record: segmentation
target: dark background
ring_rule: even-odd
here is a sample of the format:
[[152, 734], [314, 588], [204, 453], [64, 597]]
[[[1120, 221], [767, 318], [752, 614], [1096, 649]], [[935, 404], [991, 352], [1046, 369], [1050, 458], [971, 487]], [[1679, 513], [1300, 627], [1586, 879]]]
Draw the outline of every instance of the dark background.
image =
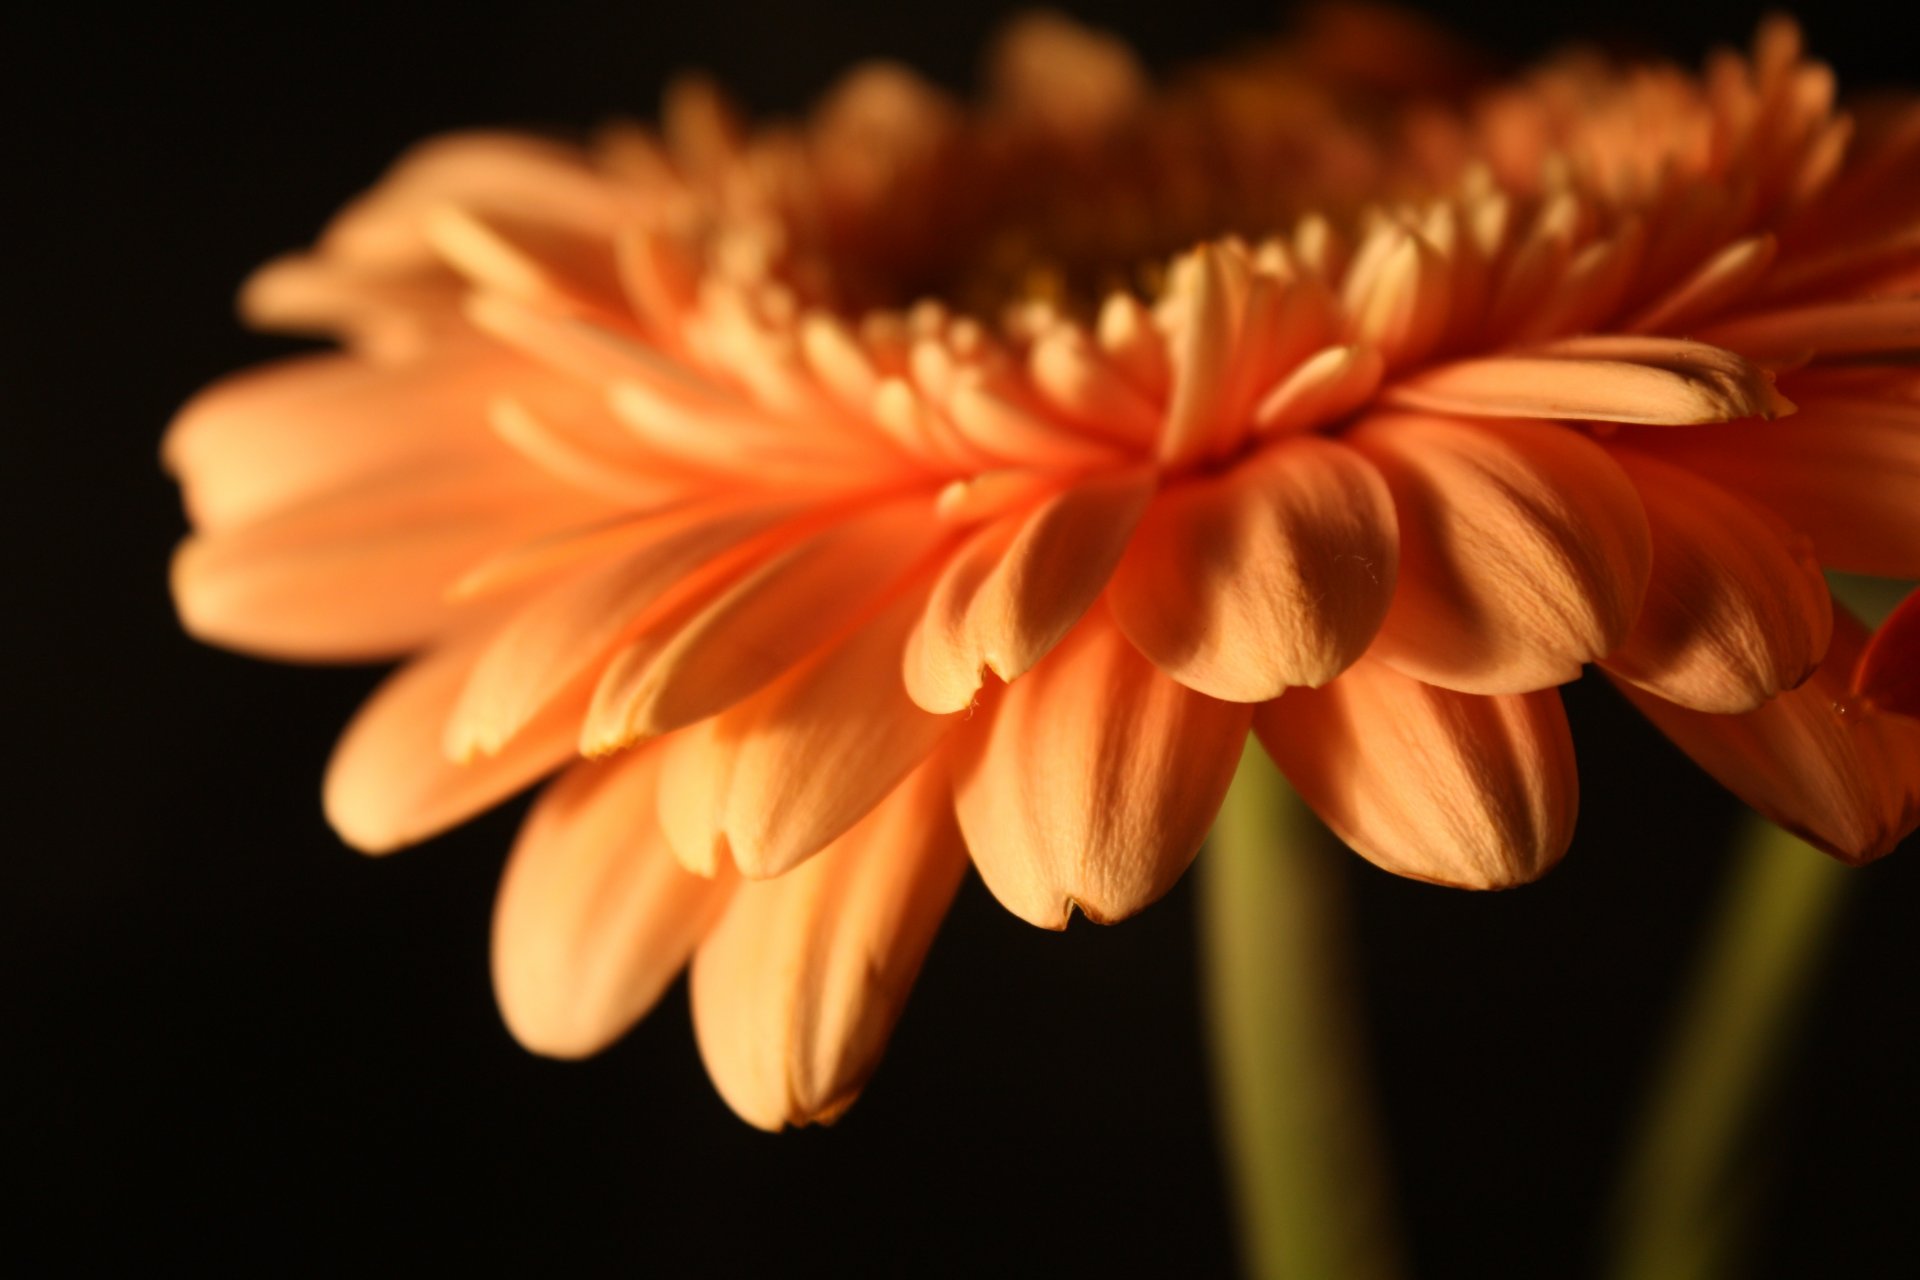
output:
[[[270, 666], [198, 647], [177, 632], [165, 592], [166, 557], [184, 526], [154, 456], [166, 418], [201, 383], [289, 345], [240, 331], [229, 298], [249, 267], [310, 237], [329, 212], [418, 136], [482, 122], [580, 129], [612, 113], [649, 114], [670, 71], [703, 64], [761, 111], [798, 110], [852, 59], [885, 52], [962, 87], [1005, 5], [560, 3], [505, 14], [474, 4], [261, 5], [241, 12], [61, 4], [9, 21], [0, 386], [6, 465], [9, 797], [0, 1000], [0, 1152], [17, 1189], [3, 1201], [11, 1251], [51, 1242], [73, 1266], [116, 1258], [374, 1271], [453, 1261], [679, 1275], [1225, 1274], [1233, 1256], [1201, 1055], [1189, 887], [1123, 927], [1045, 934], [1018, 923], [970, 881], [934, 950], [881, 1074], [838, 1127], [767, 1138], [732, 1118], [702, 1077], [679, 988], [621, 1045], [586, 1065], [553, 1065], [519, 1051], [493, 1013], [484, 961], [491, 893], [519, 806], [386, 861], [352, 855], [322, 825], [316, 793], [330, 739], [376, 674]], [[1583, 824], [1567, 862], [1537, 888], [1477, 897], [1396, 881], [1350, 858], [1369, 1022], [1415, 1261], [1424, 1276], [1577, 1276], [1590, 1269], [1622, 1131], [1708, 906], [1737, 808], [1603, 688], [1569, 690], [1582, 756]], [[1920, 1252], [1916, 1207], [1920, 840], [1859, 874], [1816, 1000], [1753, 1163], [1764, 1188], [1754, 1275], [1907, 1276]], [[1514, 57], [1580, 34], [1625, 37], [1693, 60], [1712, 39], [1745, 40], [1758, 9], [1740, 3], [1627, 3], [1587, 12], [1478, 1], [1444, 11], [1458, 29]], [[1125, 34], [1162, 66], [1273, 27], [1273, 5], [1066, 5]], [[1848, 1], [1809, 14], [1812, 41], [1853, 85], [1920, 77], [1920, 56], [1877, 6]]]

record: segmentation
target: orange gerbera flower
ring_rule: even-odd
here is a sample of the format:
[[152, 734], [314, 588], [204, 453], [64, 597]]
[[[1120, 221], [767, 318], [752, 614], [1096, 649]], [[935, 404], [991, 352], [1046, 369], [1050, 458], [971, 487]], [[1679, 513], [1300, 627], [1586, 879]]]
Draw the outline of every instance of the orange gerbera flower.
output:
[[804, 126], [745, 131], [704, 84], [670, 94], [663, 131], [614, 127], [587, 151], [513, 135], [463, 135], [424, 145], [336, 220], [315, 250], [266, 267], [243, 298], [257, 323], [337, 334], [347, 349], [238, 376], [188, 405], [165, 445], [196, 528], [175, 561], [175, 594], [190, 630], [225, 645], [299, 660], [410, 658], [346, 730], [326, 777], [326, 812], [351, 844], [381, 852], [433, 835], [557, 770], [522, 831], [498, 898], [493, 971], [506, 1022], [528, 1047], [563, 1056], [596, 1051], [644, 1012], [690, 957], [696, 1033], [718, 1089], [744, 1118], [769, 1128], [837, 1115], [869, 1074], [968, 859], [1016, 914], [1043, 926], [1127, 917], [1166, 891], [1200, 848], [1251, 728], [1314, 809], [1360, 854], [1400, 875], [1479, 888], [1531, 881], [1563, 855], [1575, 820], [1574, 750], [1556, 688], [1597, 662], [1665, 733], [1750, 804], [1850, 862], [1884, 853], [1920, 820], [1920, 722], [1899, 713], [1910, 630], [1874, 645], [1830, 602], [1822, 567], [1920, 577], [1920, 108], [1903, 100], [1848, 117], [1788, 23], [1769, 23], [1750, 58], [1717, 56], [1702, 79], [1575, 58], [1493, 93], [1458, 93], [1468, 62], [1399, 55], [1360, 75], [1351, 48], [1413, 49], [1397, 26], [1343, 27], [1152, 90], [1123, 47], [1042, 18], [1006, 42], [988, 100], [971, 110], [892, 66], [857, 71]]

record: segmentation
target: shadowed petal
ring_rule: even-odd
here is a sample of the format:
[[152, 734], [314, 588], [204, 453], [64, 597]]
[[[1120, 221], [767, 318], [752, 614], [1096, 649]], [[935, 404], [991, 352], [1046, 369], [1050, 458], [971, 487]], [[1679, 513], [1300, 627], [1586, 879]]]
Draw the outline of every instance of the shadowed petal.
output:
[[1855, 665], [1851, 683], [1852, 692], [1871, 701], [1878, 710], [1920, 719], [1920, 591], [1911, 592], [1874, 632]]
[[1408, 415], [1382, 415], [1364, 420], [1348, 439], [1379, 467], [1395, 499], [1401, 535], [1400, 583], [1372, 654], [1410, 676], [1465, 692], [1512, 694], [1574, 680], [1582, 664], [1608, 654], [1624, 640], [1640, 607], [1650, 570], [1650, 537], [1645, 514], [1631, 481], [1602, 448], [1573, 431], [1538, 423], [1487, 425]]
[[1608, 671], [1666, 699], [1702, 711], [1726, 714], [1750, 711], [1784, 689], [1796, 686], [1816, 668], [1832, 633], [1832, 607], [1825, 578], [1805, 539], [1794, 534], [1774, 516], [1691, 473], [1628, 451], [1615, 454], [1640, 491], [1652, 531], [1653, 571], [1643, 608], [1627, 641], [1604, 661]]
[[495, 993], [503, 1017], [518, 1042], [534, 1052], [570, 1059], [601, 1050], [648, 1010], [683, 965], [733, 888], [732, 877], [704, 878], [683, 871], [665, 846], [652, 810], [660, 753], [643, 748], [607, 762], [578, 762], [544, 792], [529, 814], [506, 866], [495, 907], [491, 956]]
[[1392, 597], [1398, 558], [1397, 527], [1390, 493], [1374, 468], [1352, 448], [1315, 437], [1301, 437], [1261, 450], [1228, 473], [1168, 489], [1150, 507], [1110, 585], [1109, 600], [1120, 629], [1162, 670], [1192, 689], [1230, 701], [1266, 701], [1292, 685], [1323, 685], [1356, 659], [1372, 639]]
[[874, 620], [736, 710], [732, 737], [736, 742], [725, 809], [725, 834], [735, 862], [748, 877], [778, 876], [830, 843], [858, 821], [928, 755], [953, 726], [955, 717], [929, 714], [909, 699], [900, 675], [904, 646], [924, 607], [926, 584], [902, 593]]
[[1685, 709], [1626, 684], [1615, 682], [1635, 705], [1699, 765], [1759, 813], [1846, 862], [1863, 864], [1888, 852], [1920, 822], [1920, 720], [1880, 713], [1849, 691], [1849, 678], [1867, 639], [1863, 627], [1843, 611], [1835, 616], [1833, 641], [1819, 670], [1803, 685], [1742, 716], [1716, 716]]
[[763, 1129], [835, 1120], [851, 1103], [875, 1067], [967, 863], [953, 819], [945, 763], [937, 756], [902, 784], [859, 824], [809, 861], [777, 879], [744, 883], [696, 953], [691, 972], [691, 1002], [699, 1050], [719, 1093], [742, 1118]]
[[1087, 478], [1022, 516], [1011, 516], [988, 526], [954, 556], [938, 580], [905, 657], [905, 677], [909, 694], [920, 706], [938, 714], [966, 709], [980, 687], [980, 669], [989, 668], [1006, 680], [1015, 680], [1042, 659], [1099, 597], [1155, 490], [1155, 475], [1149, 469]]
[[1920, 420], [1920, 407], [1829, 398], [1807, 398], [1800, 413], [1785, 421], [1702, 427], [1680, 432], [1632, 433], [1635, 448], [1714, 478], [1714, 482], [1756, 500], [1812, 539], [1818, 558], [1831, 568], [1895, 578], [1920, 578]]
[[1578, 794], [1572, 739], [1557, 691], [1479, 697], [1428, 685], [1365, 659], [1324, 690], [1296, 690], [1258, 710], [1254, 726], [1263, 744], [1293, 785], [1342, 840], [1368, 860], [1395, 874], [1457, 887], [1502, 888], [1531, 881], [1546, 873], [1566, 851], [1574, 828]]
[[985, 723], [966, 730], [957, 769], [957, 808], [968, 846], [988, 888], [1014, 913], [1041, 927], [1064, 929], [1074, 907], [1099, 924], [1129, 917], [1165, 893], [1192, 860], [1232, 780], [1253, 708], [1222, 702], [1184, 688], [1154, 668], [1103, 615], [1088, 618], [1044, 663], [1003, 691]]

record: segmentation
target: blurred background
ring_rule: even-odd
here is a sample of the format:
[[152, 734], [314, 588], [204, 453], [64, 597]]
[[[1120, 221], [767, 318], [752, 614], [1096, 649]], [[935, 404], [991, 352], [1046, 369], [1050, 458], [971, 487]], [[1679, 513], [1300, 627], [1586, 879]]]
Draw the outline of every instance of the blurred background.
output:
[[[964, 90], [990, 33], [1016, 6], [558, 0], [519, 11], [416, 1], [209, 8], [45, 6], [7, 20], [8, 253], [0, 304], [0, 394], [8, 440], [10, 847], [5, 858], [1, 1147], [14, 1171], [12, 1249], [44, 1233], [72, 1269], [135, 1260], [384, 1270], [433, 1261], [678, 1275], [1228, 1274], [1234, 1254], [1202, 1053], [1190, 884], [1127, 925], [1044, 934], [1014, 920], [970, 880], [934, 949], [884, 1067], [837, 1127], [768, 1138], [733, 1118], [703, 1079], [679, 987], [625, 1042], [588, 1064], [549, 1064], [514, 1046], [491, 1005], [485, 952], [493, 887], [521, 805], [385, 861], [349, 853], [321, 822], [317, 785], [332, 737], [378, 673], [273, 666], [198, 647], [177, 632], [165, 589], [167, 556], [184, 527], [155, 451], [171, 411], [212, 377], [295, 346], [240, 331], [230, 297], [250, 267], [311, 237], [329, 213], [417, 137], [474, 123], [579, 130], [614, 114], [649, 115], [670, 72], [704, 66], [760, 113], [800, 111], [851, 61], [886, 54]], [[1581, 1276], [1591, 1270], [1622, 1140], [1715, 889], [1738, 808], [1607, 689], [1589, 681], [1568, 691], [1582, 758], [1583, 818], [1570, 856], [1545, 882], [1520, 892], [1480, 897], [1400, 882], [1350, 858], [1367, 1026], [1416, 1270], [1424, 1276]], [[1919, 840], [1861, 873], [1748, 1168], [1761, 1198], [1754, 1276], [1913, 1275], [1919, 1135]], [[1584, 35], [1696, 59], [1712, 41], [1745, 41], [1760, 8], [1721, 0], [1564, 7], [1476, 1], [1424, 8], [1509, 59]], [[1170, 66], [1277, 28], [1280, 9], [1255, 3], [1062, 5]], [[1882, 7], [1849, 0], [1805, 12], [1811, 42], [1850, 87], [1920, 78], [1920, 55]]]

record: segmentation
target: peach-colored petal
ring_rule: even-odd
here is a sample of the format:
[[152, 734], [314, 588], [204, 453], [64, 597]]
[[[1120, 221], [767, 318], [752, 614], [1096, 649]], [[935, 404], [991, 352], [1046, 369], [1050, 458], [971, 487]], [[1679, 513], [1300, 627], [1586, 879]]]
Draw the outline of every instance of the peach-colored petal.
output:
[[1235, 424], [1222, 420], [1233, 398], [1233, 376], [1239, 328], [1249, 277], [1241, 258], [1209, 243], [1175, 265], [1170, 302], [1179, 304], [1179, 321], [1168, 343], [1173, 381], [1158, 446], [1159, 458], [1170, 465], [1185, 462], [1206, 452], [1214, 437]]
[[1296, 690], [1258, 710], [1254, 727], [1269, 753], [1298, 791], [1343, 841], [1367, 859], [1396, 874], [1461, 888], [1500, 888], [1533, 881], [1550, 869], [1568, 848], [1576, 821], [1578, 786], [1571, 734], [1556, 690], [1480, 697], [1428, 685], [1367, 659], [1322, 690]]
[[447, 204], [428, 211], [423, 229], [439, 256], [478, 287], [497, 290], [526, 303], [564, 311], [624, 316], [626, 309], [611, 241], [554, 225]]
[[1737, 355], [1702, 343], [1666, 338], [1607, 336], [1568, 339], [1524, 353], [1458, 361], [1435, 368], [1392, 386], [1385, 397], [1391, 404], [1420, 410], [1478, 416], [1569, 419], [1672, 424], [1715, 423], [1756, 416], [1773, 417], [1791, 410], [1764, 373]]
[[1344, 284], [1343, 295], [1350, 321], [1349, 340], [1377, 349], [1391, 368], [1416, 363], [1429, 353], [1442, 335], [1449, 313], [1446, 264], [1431, 245], [1415, 231], [1394, 227], [1375, 232], [1390, 246], [1376, 256], [1368, 254], [1369, 245], [1364, 245]]
[[1851, 689], [1856, 695], [1869, 700], [1880, 711], [1920, 719], [1920, 591], [1911, 592], [1876, 629], [1857, 660], [1851, 679]]
[[1734, 242], [1701, 266], [1691, 276], [1644, 309], [1624, 327], [1632, 333], [1684, 333], [1746, 296], [1767, 275], [1777, 256], [1777, 240], [1765, 233]]
[[485, 636], [469, 636], [413, 660], [387, 679], [355, 715], [336, 746], [326, 772], [322, 798], [329, 822], [346, 842], [367, 853], [383, 853], [426, 839], [495, 805], [574, 757], [578, 722], [585, 709], [585, 688], [557, 700], [500, 753], [462, 766], [449, 760], [441, 750], [445, 724]]
[[510, 448], [554, 479], [634, 511], [655, 510], [684, 500], [699, 490], [692, 478], [661, 457], [642, 448], [597, 406], [579, 396], [500, 397], [491, 404], [487, 420], [495, 435]]
[[1080, 330], [1063, 326], [1039, 338], [1030, 355], [1030, 371], [1036, 388], [1048, 397], [1053, 406], [1082, 430], [1129, 445], [1142, 445], [1152, 441], [1159, 428], [1159, 413], [1154, 403], [1103, 360], [1085, 334]]
[[446, 748], [454, 759], [497, 751], [555, 697], [631, 634], [687, 598], [718, 588], [735, 559], [760, 545], [756, 541], [794, 513], [792, 503], [733, 504], [673, 512], [652, 518], [639, 548], [607, 565], [570, 577], [526, 605], [481, 654], [447, 728]]
[[731, 861], [724, 828], [727, 801], [738, 744], [736, 712], [706, 719], [662, 738], [655, 748], [662, 755], [657, 777], [655, 801], [660, 830], [673, 856], [689, 873], [712, 878]]
[[962, 738], [955, 799], [968, 846], [988, 888], [1015, 914], [1044, 928], [1063, 929], [1076, 908], [1095, 922], [1108, 923], [1133, 915], [1166, 892], [1191, 861], [1214, 818], [1238, 761], [1252, 713], [1251, 706], [1218, 701], [1179, 685], [1142, 658], [1109, 619], [1092, 615], [1042, 664], [1003, 691], [985, 724], [970, 726]]
[[449, 272], [435, 271], [397, 275], [310, 253], [295, 253], [278, 258], [255, 270], [243, 285], [237, 308], [248, 325], [264, 330], [312, 336], [333, 336], [374, 362], [393, 367], [421, 358], [441, 343], [455, 340], [459, 326], [459, 281]]
[[162, 459], [181, 484], [190, 517], [199, 530], [224, 529], [247, 523], [353, 482], [418, 465], [495, 459], [510, 463], [511, 455], [486, 431], [486, 410], [493, 398], [545, 381], [542, 372], [495, 352], [489, 360], [453, 353], [389, 369], [340, 355], [304, 356], [276, 363], [220, 381], [188, 402], [168, 429]]
[[491, 952], [495, 996], [507, 1026], [523, 1047], [548, 1056], [577, 1059], [603, 1049], [649, 1009], [682, 967], [733, 889], [731, 878], [704, 878], [684, 872], [666, 848], [651, 810], [659, 753], [643, 749], [607, 762], [580, 761], [546, 789], [527, 817], [507, 863], [496, 901]]
[[1401, 536], [1399, 586], [1372, 653], [1405, 674], [1466, 693], [1519, 693], [1563, 683], [1623, 642], [1640, 607], [1651, 568], [1647, 519], [1631, 482], [1602, 448], [1573, 431], [1543, 423], [1475, 424], [1421, 416], [1380, 415], [1364, 419], [1347, 439], [1378, 466], [1394, 496]]
[[475, 605], [449, 599], [451, 589], [474, 564], [520, 542], [559, 529], [579, 509], [592, 516], [606, 508], [559, 489], [539, 476], [489, 463], [444, 463], [391, 472], [330, 492], [243, 525], [195, 535], [179, 545], [172, 564], [171, 587], [183, 624], [195, 636], [233, 648], [284, 659], [314, 661], [367, 661], [395, 657], [420, 647], [475, 615]]
[[1056, 645], [1104, 589], [1153, 493], [1156, 477], [1148, 468], [1086, 478], [1024, 516], [1011, 516], [986, 527], [952, 559], [934, 588], [923, 619], [910, 642], [905, 660], [906, 686], [915, 703], [936, 714], [965, 710], [978, 690], [983, 666], [1010, 682], [1029, 670]]
[[1609, 671], [1666, 699], [1702, 711], [1726, 714], [1750, 711], [1783, 690], [1799, 685], [1816, 668], [1832, 633], [1832, 606], [1825, 579], [1805, 540], [1793, 534], [1777, 518], [1688, 471], [1623, 450], [1615, 456], [1635, 482], [1647, 513], [1652, 535], [1652, 574], [1645, 603], [1629, 637], [1604, 663]]
[[613, 655], [601, 678], [580, 740], [586, 754], [601, 754], [715, 714], [755, 692], [835, 636], [872, 601], [900, 581], [949, 535], [924, 497], [893, 501], [849, 517], [788, 545], [691, 612], [683, 623], [644, 637]]
[[1189, 688], [1229, 701], [1264, 702], [1291, 685], [1323, 685], [1353, 662], [1371, 642], [1392, 597], [1398, 562], [1397, 529], [1391, 495], [1373, 466], [1340, 442], [1298, 436], [1259, 451], [1229, 472], [1168, 489], [1151, 505], [1112, 580], [1108, 597], [1120, 628], [1155, 665]]
[[1920, 351], [1920, 298], [1893, 298], [1818, 304], [1762, 313], [1725, 322], [1700, 332], [1700, 340], [1736, 351], [1760, 363], [1794, 363], [1811, 355], [1817, 358], [1848, 357], [1867, 355], [1909, 355]]
[[906, 641], [924, 609], [927, 585], [903, 592], [856, 634], [793, 671], [739, 710], [725, 817], [725, 835], [737, 866], [751, 878], [778, 876], [830, 843], [857, 822], [934, 749], [952, 727], [955, 717], [926, 713], [909, 698], [899, 675]]
[[1700, 427], [1680, 432], [1631, 433], [1635, 447], [1713, 478], [1715, 483], [1754, 499], [1812, 540], [1817, 557], [1829, 568], [1899, 578], [1920, 578], [1920, 574], [1920, 407], [1808, 396], [1800, 414], [1784, 421]]
[[1833, 641], [1819, 671], [1803, 685], [1742, 716], [1711, 715], [1679, 707], [1622, 682], [1618, 685], [1633, 703], [1688, 755], [1755, 810], [1844, 861], [1861, 864], [1887, 853], [1920, 822], [1920, 720], [1880, 712], [1848, 690], [1849, 677], [1865, 644], [1864, 629], [1849, 615], [1836, 615]]
[[878, 1062], [933, 937], [965, 870], [965, 851], [953, 821], [945, 762], [936, 756], [855, 827], [811, 860], [778, 879], [742, 884], [718, 923], [696, 950], [691, 973], [691, 1001], [699, 1050], [717, 1089], [736, 1113], [763, 1130], [833, 1120], [850, 1105]]
[[1386, 367], [1377, 349], [1364, 346], [1336, 346], [1323, 349], [1304, 361], [1262, 398], [1254, 412], [1254, 424], [1259, 431], [1280, 435], [1322, 427], [1358, 409], [1372, 398], [1379, 386]]

